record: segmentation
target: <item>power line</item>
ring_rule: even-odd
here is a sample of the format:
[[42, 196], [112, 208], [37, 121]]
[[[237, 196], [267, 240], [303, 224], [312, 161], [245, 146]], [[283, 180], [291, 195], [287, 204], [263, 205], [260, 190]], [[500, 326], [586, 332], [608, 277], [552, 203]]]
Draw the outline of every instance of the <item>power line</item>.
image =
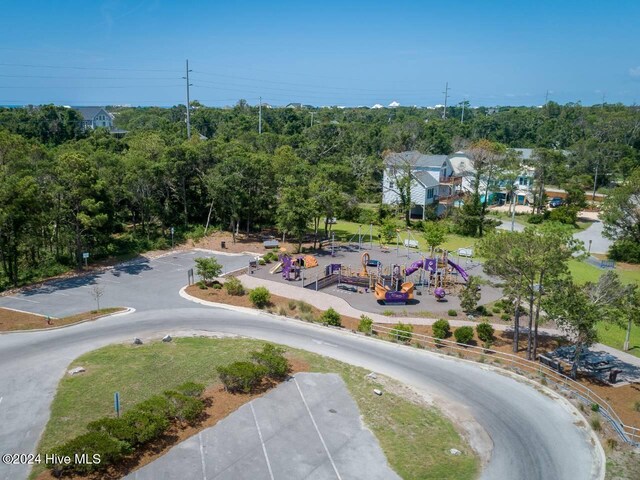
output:
[[29, 68], [41, 68], [64, 69], [87, 70], [114, 71], [123, 71], [146, 72], [182, 73], [178, 70], [156, 69], [138, 69], [114, 67], [91, 67], [71, 66], [35, 64], [26, 64], [4, 63], [0, 63], [0, 66], [22, 67]]
[[177, 77], [115, 77], [93, 76], [67, 76], [45, 75], [22, 75], [0, 74], [0, 77], [5, 78], [30, 78], [49, 79], [53, 79], [96, 80], [128, 80], [132, 79], [139, 80], [175, 80]]
[[186, 110], [187, 132], [187, 136], [190, 140], [191, 136], [190, 113], [190, 88], [191, 84], [189, 82], [189, 74], [191, 71], [189, 68], [189, 62], [187, 58], [186, 63], [186, 77], [182, 77], [186, 79]]

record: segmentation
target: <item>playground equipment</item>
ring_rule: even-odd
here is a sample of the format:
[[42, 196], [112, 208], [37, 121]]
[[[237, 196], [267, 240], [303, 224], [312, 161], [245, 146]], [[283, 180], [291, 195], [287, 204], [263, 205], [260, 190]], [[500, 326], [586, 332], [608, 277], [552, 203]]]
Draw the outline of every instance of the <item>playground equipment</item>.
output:
[[374, 293], [377, 300], [387, 304], [406, 304], [409, 300], [413, 299], [414, 285], [412, 282], [404, 282], [401, 286], [400, 290], [392, 290], [387, 286], [380, 283], [376, 283]]
[[277, 273], [282, 270], [283, 266], [283, 262], [281, 261], [280, 261], [276, 263], [269, 271], [270, 274], [274, 274]]

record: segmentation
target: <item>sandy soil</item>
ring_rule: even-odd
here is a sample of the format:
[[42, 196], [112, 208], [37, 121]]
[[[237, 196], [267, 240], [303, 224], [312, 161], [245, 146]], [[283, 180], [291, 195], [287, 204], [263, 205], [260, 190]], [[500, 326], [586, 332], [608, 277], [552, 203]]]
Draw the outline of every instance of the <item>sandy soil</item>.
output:
[[58, 318], [48, 317], [32, 313], [23, 312], [5, 308], [0, 308], [0, 331], [9, 331], [39, 329], [53, 328], [65, 325], [86, 321], [92, 321], [112, 313], [126, 309], [118, 307], [116, 308], [102, 309], [98, 312], [93, 311], [62, 318]]

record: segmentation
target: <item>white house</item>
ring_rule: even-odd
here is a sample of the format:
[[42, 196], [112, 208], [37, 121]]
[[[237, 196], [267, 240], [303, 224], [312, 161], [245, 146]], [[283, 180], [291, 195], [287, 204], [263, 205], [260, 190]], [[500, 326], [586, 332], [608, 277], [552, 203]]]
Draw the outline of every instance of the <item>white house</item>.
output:
[[101, 107], [90, 106], [88, 107], [70, 107], [82, 114], [83, 120], [83, 128], [86, 130], [100, 128], [106, 128], [110, 130], [114, 129], [113, 122], [114, 116]]
[[459, 177], [455, 177], [452, 166], [447, 155], [426, 155], [416, 151], [409, 151], [389, 154], [385, 159], [385, 166], [383, 178], [383, 204], [392, 205], [400, 203], [400, 192], [397, 184], [406, 178], [406, 172], [410, 171], [411, 185], [411, 200], [413, 205], [412, 216], [418, 216], [424, 218], [426, 207], [437, 202], [440, 205], [445, 205], [452, 199], [458, 196], [460, 189]]

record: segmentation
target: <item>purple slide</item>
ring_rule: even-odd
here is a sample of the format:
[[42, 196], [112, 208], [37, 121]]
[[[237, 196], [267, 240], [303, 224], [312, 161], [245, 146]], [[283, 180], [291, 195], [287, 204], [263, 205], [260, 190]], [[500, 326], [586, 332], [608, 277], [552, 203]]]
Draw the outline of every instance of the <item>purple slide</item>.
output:
[[[437, 259], [425, 259], [423, 260], [419, 260], [413, 263], [408, 267], [406, 268], [405, 273], [407, 276], [412, 274], [419, 269], [422, 268], [427, 271], [435, 272], [437, 269]], [[466, 281], [468, 280], [468, 273], [461, 267], [449, 259], [447, 263], [460, 273], [461, 277]]]
[[469, 276], [467, 272], [461, 267], [449, 259], [448, 260], [448, 264], [451, 266], [460, 273], [461, 277], [467, 282]]

